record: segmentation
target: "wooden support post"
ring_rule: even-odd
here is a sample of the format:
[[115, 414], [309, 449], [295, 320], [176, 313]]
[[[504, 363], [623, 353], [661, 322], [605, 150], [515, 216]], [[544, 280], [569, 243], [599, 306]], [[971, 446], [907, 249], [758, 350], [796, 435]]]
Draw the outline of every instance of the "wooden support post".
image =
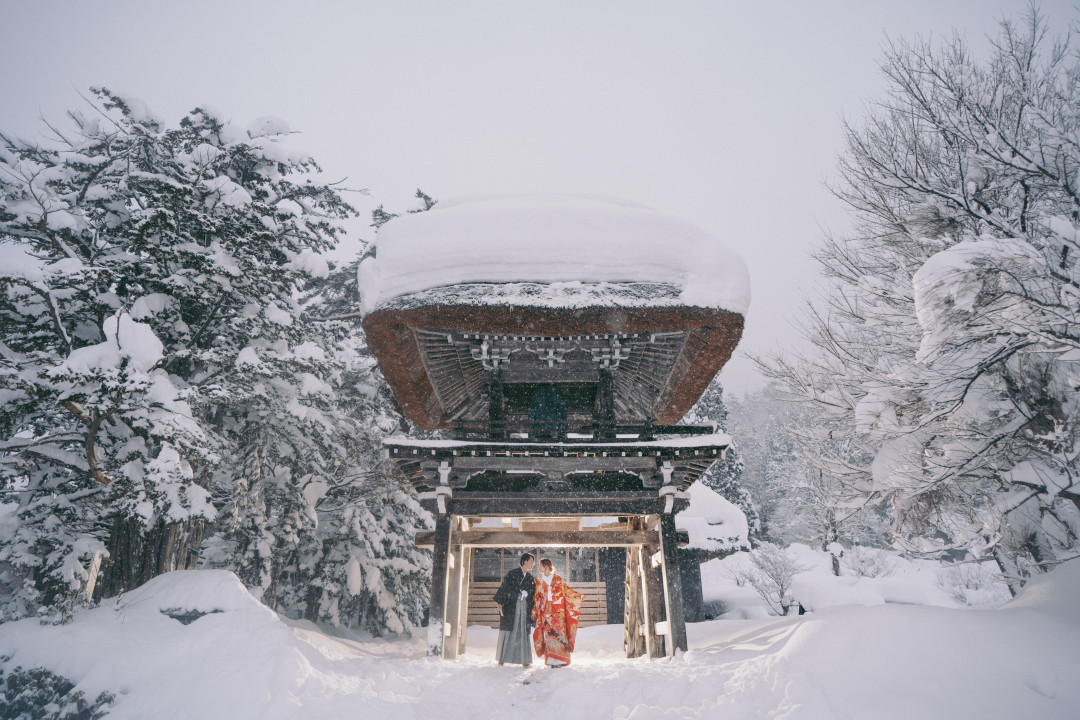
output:
[[458, 655], [463, 654], [466, 648], [468, 623], [469, 595], [472, 581], [472, 569], [475, 550], [471, 548], [463, 548], [463, 579], [458, 624], [459, 630]]
[[[646, 619], [646, 638], [649, 658], [659, 658], [665, 656], [664, 635], [657, 633], [657, 623], [663, 622], [665, 618], [664, 598], [665, 600], [664, 585], [661, 567], [653, 567], [653, 560], [661, 550], [660, 539], [649, 533], [655, 538], [642, 546], [642, 558]], [[649, 529], [656, 525], [656, 516], [650, 516], [646, 522]]]
[[441, 656], [444, 644], [444, 633], [445, 613], [448, 578], [448, 562], [450, 549], [451, 517], [448, 513], [436, 515], [431, 589], [428, 624], [428, 655]]
[[460, 529], [457, 525], [465, 519], [453, 515], [451, 524], [451, 528], [447, 593], [445, 616], [449, 631], [444, 643], [442, 657], [451, 661], [457, 658], [459, 650], [461, 630], [460, 613], [462, 602], [464, 559], [465, 550], [459, 542]]
[[666, 513], [661, 515], [660, 528], [663, 561], [662, 562], [665, 605], [667, 609], [668, 633], [668, 655], [674, 655], [675, 648], [685, 652], [688, 648], [686, 630], [684, 604], [680, 569], [677, 554], [677, 541], [674, 514]]
[[640, 545], [626, 548], [625, 595], [624, 618], [624, 648], [627, 658], [637, 658], [647, 653], [644, 631], [644, 595], [642, 591], [641, 569], [641, 558], [642, 554]]

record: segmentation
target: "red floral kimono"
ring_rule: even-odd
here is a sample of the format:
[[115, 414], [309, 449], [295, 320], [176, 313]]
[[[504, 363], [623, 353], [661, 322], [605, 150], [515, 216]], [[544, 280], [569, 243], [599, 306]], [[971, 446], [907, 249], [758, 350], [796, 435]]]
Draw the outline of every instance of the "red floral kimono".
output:
[[556, 573], [551, 580], [551, 599], [548, 601], [548, 588], [543, 579], [537, 580], [535, 584], [533, 613], [532, 618], [536, 626], [533, 635], [533, 642], [536, 654], [550, 665], [569, 665], [575, 642], [579, 621], [583, 595], [569, 587]]

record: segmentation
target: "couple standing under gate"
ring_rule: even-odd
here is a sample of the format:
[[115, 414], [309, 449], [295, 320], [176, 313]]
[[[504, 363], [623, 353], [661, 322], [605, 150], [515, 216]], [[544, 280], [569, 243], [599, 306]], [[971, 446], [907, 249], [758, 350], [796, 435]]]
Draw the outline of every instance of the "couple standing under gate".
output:
[[[532, 663], [532, 650], [551, 667], [561, 667], [569, 665], [575, 642], [583, 596], [568, 586], [555, 571], [552, 561], [546, 558], [540, 560], [540, 579], [535, 579], [531, 573], [535, 559], [531, 553], [522, 553], [520, 567], [507, 573], [494, 598], [500, 609], [500, 630], [496, 653], [498, 664], [517, 663], [526, 666]], [[529, 628], [535, 626], [532, 635], [533, 649], [529, 648]]]

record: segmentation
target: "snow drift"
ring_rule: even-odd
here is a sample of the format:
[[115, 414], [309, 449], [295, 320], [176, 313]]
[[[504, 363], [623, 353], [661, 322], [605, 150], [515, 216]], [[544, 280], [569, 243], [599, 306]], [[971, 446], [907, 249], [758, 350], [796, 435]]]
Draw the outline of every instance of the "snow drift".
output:
[[364, 642], [328, 637], [309, 624], [286, 622], [253, 599], [232, 574], [222, 571], [185, 571], [163, 575], [139, 589], [83, 613], [67, 626], [44, 626], [30, 619], [0, 626], [0, 656], [9, 658], [3, 668], [44, 666], [68, 678], [90, 697], [106, 690], [116, 694], [109, 718], [368, 718], [472, 720], [512, 706], [514, 714], [537, 716], [558, 702], [565, 719], [672, 720], [677, 718], [904, 719], [1074, 718], [1080, 715], [1080, 688], [1074, 677], [1080, 662], [1080, 621], [1074, 608], [1080, 592], [1080, 561], [1033, 580], [1018, 599], [994, 611], [888, 604], [860, 607], [832, 607], [800, 617], [714, 621], [689, 625], [690, 651], [665, 662], [621, 658], [621, 625], [599, 626], [580, 631], [574, 667], [565, 671], [494, 666], [495, 631], [484, 627], [469, 628], [469, 650], [457, 664], [425, 657], [422, 640]]

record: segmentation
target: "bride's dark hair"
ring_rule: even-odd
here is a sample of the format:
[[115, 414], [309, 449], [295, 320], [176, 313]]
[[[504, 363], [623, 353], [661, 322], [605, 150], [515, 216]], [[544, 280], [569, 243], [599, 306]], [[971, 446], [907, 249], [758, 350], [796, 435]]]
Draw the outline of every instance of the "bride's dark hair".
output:
[[543, 558], [539, 561], [541, 566], [548, 570], [553, 570], [554, 568], [553, 564], [551, 560], [547, 558]]

